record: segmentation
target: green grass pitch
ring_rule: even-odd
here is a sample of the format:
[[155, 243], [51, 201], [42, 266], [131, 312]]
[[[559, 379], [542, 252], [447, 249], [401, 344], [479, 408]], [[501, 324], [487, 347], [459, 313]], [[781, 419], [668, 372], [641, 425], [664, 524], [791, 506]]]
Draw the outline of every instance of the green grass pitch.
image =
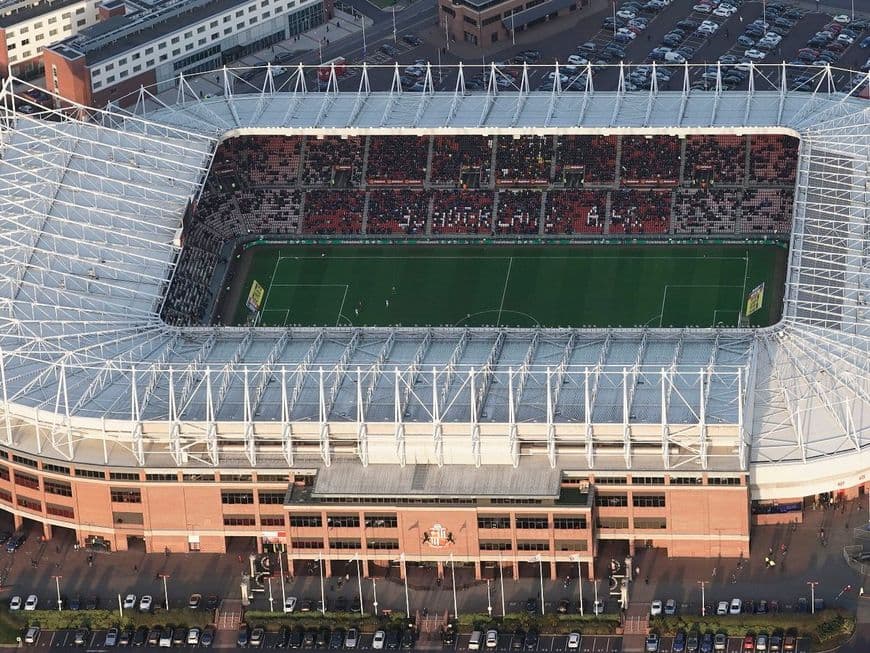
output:
[[[638, 246], [620, 245], [470, 246], [387, 245], [334, 245], [255, 246], [246, 250], [240, 288], [233, 324], [249, 324], [253, 318], [262, 326], [376, 326], [639, 327], [736, 326], [750, 290], [762, 282], [766, 283], [763, 307], [740, 325], [766, 326], [780, 319], [787, 249], [781, 245], [700, 245]], [[253, 279], [267, 289], [260, 316], [256, 317], [244, 306]]]

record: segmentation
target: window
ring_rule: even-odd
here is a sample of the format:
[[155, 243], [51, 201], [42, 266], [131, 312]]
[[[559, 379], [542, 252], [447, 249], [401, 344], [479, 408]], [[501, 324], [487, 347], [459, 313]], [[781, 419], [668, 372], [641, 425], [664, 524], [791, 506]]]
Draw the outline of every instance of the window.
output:
[[69, 475], [70, 471], [69, 467], [47, 463], [43, 463], [43, 471], [54, 473], [58, 474]]
[[262, 515], [261, 518], [261, 526], [279, 526], [283, 527], [285, 524], [284, 515]]
[[72, 497], [72, 491], [71, 486], [68, 482], [45, 479], [43, 480], [44, 487], [44, 491], [48, 494], [70, 497]]
[[[29, 26], [22, 26], [19, 31], [20, 34], [28, 33], [29, 31]], [[69, 15], [70, 14], [65, 14], [65, 17], [68, 17]]]
[[172, 50], [172, 55], [173, 57], [177, 57], [181, 52], [180, 48], [177, 48]]
[[516, 529], [547, 529], [549, 526], [547, 517], [522, 517], [518, 516], [516, 519]]
[[158, 44], [158, 48], [159, 50], [163, 50], [167, 48], [167, 41], [166, 43], [165, 41]]
[[597, 507], [627, 507], [628, 503], [627, 496], [626, 494], [596, 494], [595, 501]]
[[74, 511], [72, 507], [64, 506], [50, 503], [46, 503], [46, 510], [47, 514], [68, 519], [74, 519]]
[[178, 478], [177, 473], [147, 473], [145, 477], [145, 481], [158, 482], [177, 482]]
[[37, 477], [17, 471], [16, 470], [14, 475], [15, 479], [15, 484], [30, 489], [39, 490], [39, 480]]
[[30, 467], [36, 469], [38, 465], [36, 460], [35, 460], [18, 455], [13, 455], [13, 462]]
[[336, 549], [353, 550], [361, 548], [361, 542], [357, 539], [330, 539], [329, 544], [331, 549]]
[[256, 526], [256, 521], [253, 516], [243, 515], [225, 515], [223, 519], [224, 526]]
[[232, 28], [230, 27], [223, 29], [223, 34], [226, 35], [230, 35], [232, 32]]
[[100, 88], [102, 86], [102, 82], [98, 80], [94, 80], [92, 86], [93, 84], [93, 88], [96, 89]]
[[249, 483], [252, 482], [252, 474], [226, 474], [222, 473], [220, 479], [221, 481], [226, 482], [245, 482]]
[[365, 514], [365, 528], [397, 528], [397, 517], [394, 515], [375, 515]]
[[[122, 78], [126, 78], [128, 75], [129, 74], [127, 70], [121, 70], [119, 73], [119, 78], [124, 79]], [[176, 480], [178, 479], [174, 479], [172, 480]]]
[[11, 480], [10, 479], [9, 469], [5, 466], [0, 466], [0, 479], [7, 481]]
[[465, 23], [469, 24], [473, 26], [477, 26], [478, 23], [477, 23], [476, 19], [473, 18], [468, 16], [464, 16], [463, 18]]
[[36, 500], [23, 496], [17, 496], [17, 504], [21, 507], [30, 510], [37, 511], [41, 512], [42, 508], [41, 501]]
[[215, 482], [215, 474], [184, 474], [182, 478], [184, 482]]
[[510, 529], [510, 516], [494, 516], [490, 517], [484, 516], [478, 516], [478, 528], [487, 529]]
[[244, 15], [244, 11], [243, 10], [239, 10], [235, 12], [235, 17], [238, 18], [242, 17]]
[[633, 506], [640, 508], [660, 508], [665, 507], [666, 503], [665, 499], [665, 495], [653, 495], [635, 494], [633, 497]]
[[203, 33], [205, 32], [206, 26], [204, 25], [202, 25], [197, 28], [197, 33]]
[[197, 45], [202, 46], [206, 44], [207, 40], [206, 38], [202, 38], [198, 40]]
[[441, 8], [443, 13], [448, 15], [452, 17], [455, 17], [455, 12], [456, 11], [451, 8], [446, 6], [442, 6]]
[[600, 517], [597, 520], [597, 527], [600, 529], [628, 529], [628, 517], [610, 517], [606, 518]]
[[647, 530], [652, 529], [664, 529], [667, 527], [666, 522], [666, 518], [634, 518], [634, 528]]
[[142, 513], [128, 512], [113, 512], [113, 522], [116, 524], [139, 525], [144, 525], [144, 522]]
[[110, 489], [111, 501], [117, 503], [132, 503], [136, 504], [141, 503], [141, 491], [137, 488], [124, 488], [114, 487]]
[[257, 9], [256, 4], [253, 4], [247, 7], [249, 8], [247, 9], [248, 13], [252, 13]]
[[284, 484], [288, 482], [288, 477], [284, 474], [257, 474], [257, 482], [262, 483], [280, 483]]
[[664, 477], [652, 477], [636, 476], [632, 476], [631, 484], [638, 485], [665, 485]]
[[500, 20], [501, 16], [500, 14], [496, 14], [492, 16], [487, 18], [482, 21], [482, 26], [487, 26], [496, 22]]
[[740, 486], [741, 484], [741, 479], [738, 477], [708, 477], [708, 485], [717, 485]]
[[193, 35], [193, 31], [189, 31], [184, 33], [184, 38], [187, 39], [191, 39]]
[[562, 530], [582, 529], [586, 529], [587, 525], [586, 518], [582, 516], [578, 516], [576, 517], [554, 517], [554, 528]]
[[216, 21], [212, 21], [209, 25], [210, 28], [216, 28], [218, 24], [218, 21], [214, 20]]
[[543, 541], [521, 541], [517, 543], [517, 551], [549, 551], [549, 542]]
[[137, 52], [132, 54], [131, 59], [135, 61], [136, 60], [140, 59], [141, 55]]
[[[256, 16], [252, 16], [249, 20], [249, 24], [252, 25], [256, 24], [258, 22], [258, 18]], [[263, 19], [268, 18], [268, 16], [264, 14]], [[265, 13], [268, 14], [268, 12]]]
[[162, 62], [167, 60], [168, 59], [168, 55], [164, 54], [161, 54], [159, 57], [159, 61]]
[[121, 66], [122, 66], [127, 64], [127, 58], [125, 57], [123, 57], [118, 60], [118, 65]]
[[8, 503], [12, 503], [12, 495], [9, 491], [5, 490], [0, 490], [0, 500], [1, 500]]
[[295, 515], [290, 517], [290, 527], [322, 527], [322, 518], [318, 515]]
[[509, 551], [512, 549], [510, 540], [504, 540], [502, 541], [480, 541], [479, 547], [481, 551]]
[[568, 541], [555, 541], [555, 549], [558, 551], [566, 551], [571, 552], [588, 551], [588, 542], [585, 540], [570, 540]]
[[258, 499], [260, 504], [283, 504], [284, 500], [284, 492], [272, 492], [258, 491]]
[[109, 71], [113, 70], [115, 65], [114, 63], [107, 63], [104, 68], [104, 70], [108, 72]]
[[109, 476], [110, 480], [121, 480], [136, 481], [140, 480], [140, 475], [136, 472], [122, 472], [110, 471]]
[[86, 24], [86, 19], [81, 19], [77, 21], [77, 27], [84, 27]]
[[57, 35], [58, 31], [57, 29], [53, 29], [49, 30], [49, 35], [50, 37], [55, 36]]
[[398, 540], [392, 539], [381, 539], [379, 540], [367, 540], [367, 548], [370, 550], [399, 550], [399, 544]]
[[699, 475], [698, 477], [693, 476], [691, 477], [671, 477], [670, 483], [673, 485], [702, 485], [702, 479]]
[[327, 515], [327, 528], [358, 528], [360, 524], [358, 515]]
[[85, 8], [83, 7], [79, 7], [81, 8], [77, 8], [75, 12], [77, 16], [78, 15], [82, 14], [85, 12]]
[[595, 484], [600, 485], [625, 485], [627, 482], [625, 477], [596, 477]]
[[150, 68], [154, 66], [155, 62], [155, 60], [153, 59], [148, 59], [146, 62], [146, 67]]
[[107, 77], [105, 81], [108, 84], [110, 84], [114, 82], [115, 80], [115, 76], [113, 75], [111, 75]]
[[[491, 498], [491, 503], [495, 505], [533, 505], [542, 503], [541, 499], [526, 499], [504, 498]], [[454, 500], [453, 502], [461, 502], [464, 500]]]
[[55, 24], [57, 21], [57, 17], [55, 16], [53, 17], [49, 17], [47, 22], [49, 23], [47, 24]]
[[35, 37], [35, 41], [40, 41], [44, 39], [44, 35], [42, 34], [36, 34]]
[[194, 48], [194, 44], [190, 43], [185, 45], [185, 51], [189, 51], [193, 49]]
[[308, 540], [310, 539], [298, 540], [294, 539], [292, 542], [291, 547], [295, 549], [323, 549], [323, 540]]
[[253, 491], [221, 491], [221, 497], [222, 503], [226, 505], [239, 504], [254, 504]]
[[145, 51], [144, 51], [146, 56], [152, 54], [153, 54], [154, 49], [153, 46], [145, 49]]
[[176, 37], [172, 37], [171, 42], [172, 45], [178, 44], [180, 41], [180, 37], [178, 36], [174, 36]]
[[7, 50], [14, 50], [17, 48], [17, 44], [15, 43], [9, 43], [7, 46]]

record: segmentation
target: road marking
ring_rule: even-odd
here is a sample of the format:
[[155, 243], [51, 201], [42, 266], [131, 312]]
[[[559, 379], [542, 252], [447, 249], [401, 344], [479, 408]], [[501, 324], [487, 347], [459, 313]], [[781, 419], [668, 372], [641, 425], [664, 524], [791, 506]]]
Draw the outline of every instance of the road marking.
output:
[[509, 262], [508, 268], [506, 274], [502, 295], [497, 317], [496, 326], [500, 324], [503, 307], [512, 267], [513, 257], [510, 257]]

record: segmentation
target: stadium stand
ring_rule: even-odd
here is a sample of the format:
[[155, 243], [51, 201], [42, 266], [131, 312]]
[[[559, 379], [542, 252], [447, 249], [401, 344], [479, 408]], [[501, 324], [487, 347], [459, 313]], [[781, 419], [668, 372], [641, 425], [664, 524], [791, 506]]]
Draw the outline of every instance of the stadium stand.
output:
[[367, 168], [367, 180], [369, 184], [398, 184], [411, 182], [422, 183], [426, 176], [426, 165], [430, 138], [413, 136], [378, 136], [369, 138], [369, 144]]
[[760, 188], [747, 190], [744, 195], [738, 228], [739, 232], [746, 235], [783, 234], [790, 234], [792, 223], [791, 223], [794, 195], [794, 190], [790, 188]]
[[305, 194], [305, 214], [304, 232], [317, 235], [330, 234], [355, 235], [361, 232], [365, 194], [360, 191], [338, 191], [314, 190]]
[[493, 192], [459, 191], [434, 191], [432, 218], [432, 235], [451, 234], [491, 235], [493, 226], [492, 222]]
[[624, 183], [649, 184], [675, 184], [679, 181], [680, 163], [680, 140], [674, 137], [664, 136], [654, 136], [650, 137], [633, 135], [623, 137], [621, 145], [621, 178]]
[[370, 193], [366, 227], [366, 234], [395, 234], [418, 235], [425, 233], [430, 196], [429, 191], [419, 190], [389, 189], [391, 190], [374, 190]]
[[551, 165], [553, 154], [553, 136], [542, 137], [536, 136], [521, 136], [517, 138], [501, 137], [497, 146], [496, 163], [496, 180], [501, 185], [545, 185], [550, 181]]
[[431, 184], [436, 185], [446, 185], [461, 186], [465, 188], [476, 188], [485, 187], [490, 183], [491, 175], [493, 138], [482, 136], [436, 136], [433, 141], [431, 173]]
[[529, 235], [538, 234], [542, 197], [542, 193], [536, 190], [522, 189], [520, 190], [504, 190], [499, 192], [498, 207], [498, 216], [495, 230], [496, 234], [518, 234]]
[[345, 138], [335, 137], [324, 138], [307, 138], [305, 142], [303, 173], [303, 183], [308, 187], [320, 186], [342, 188], [360, 186], [362, 174], [364, 139], [356, 137]]
[[678, 233], [691, 234], [722, 235], [735, 233], [737, 220], [742, 197], [741, 190], [720, 188], [706, 190], [681, 188], [677, 191], [674, 212], [676, 219], [675, 231]]
[[616, 151], [617, 137], [609, 136], [591, 136], [569, 135], [558, 138], [556, 144], [556, 179], [558, 183], [573, 187], [586, 184], [611, 184], [615, 181], [616, 167]]
[[753, 181], [793, 185], [796, 174], [798, 147], [798, 140], [793, 138], [784, 138], [779, 135], [750, 135], [750, 146], [751, 176]]
[[746, 138], [742, 136], [730, 135], [690, 135], [686, 139], [684, 182], [696, 186], [730, 184], [742, 184], [745, 180]]
[[630, 234], [659, 234], [668, 232], [671, 212], [671, 191], [658, 189], [654, 190], [645, 190], [623, 189], [612, 193], [611, 220], [610, 233], [615, 234], [621, 233]]
[[544, 234], [604, 234], [606, 219], [607, 191], [598, 191], [554, 190], [547, 193], [544, 221]]

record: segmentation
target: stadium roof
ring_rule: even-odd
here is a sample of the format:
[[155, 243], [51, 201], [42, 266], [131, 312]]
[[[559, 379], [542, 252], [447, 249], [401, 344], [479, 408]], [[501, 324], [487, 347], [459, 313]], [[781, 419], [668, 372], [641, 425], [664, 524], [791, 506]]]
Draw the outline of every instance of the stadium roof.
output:
[[[625, 442], [623, 464], [632, 467], [632, 447], [656, 426], [661, 465], [719, 466], [715, 454], [772, 469], [785, 462], [794, 478], [808, 478], [809, 464], [836, 455], [841, 470], [866, 464], [870, 447], [870, 346], [865, 298], [870, 282], [866, 265], [870, 115], [865, 100], [828, 92], [562, 92], [468, 93], [330, 92], [274, 91], [268, 80], [261, 92], [200, 99], [182, 79], [177, 103], [170, 104], [143, 90], [133, 110], [65, 112], [61, 121], [17, 114], [4, 84], [3, 158], [0, 162], [0, 232], [5, 243], [0, 260], [0, 382], [10, 417], [6, 422], [7, 443], [51, 457], [108, 461], [126, 457], [128, 464], [222, 464], [229, 459], [257, 464], [273, 455], [292, 463], [295, 443], [304, 437], [319, 445], [319, 465], [355, 456], [367, 463], [366, 424], [389, 425], [396, 461], [402, 461], [413, 424], [435, 424], [434, 446], [442, 446], [450, 425], [471, 425], [466, 441], [479, 464], [481, 447], [509, 441], [516, 462], [523, 433], [540, 424], [542, 450], [556, 467], [556, 432], [574, 430], [590, 467], [600, 438]], [[801, 136], [794, 225], [782, 323], [759, 331], [624, 329], [317, 329], [173, 328], [159, 320], [161, 298], [176, 261], [182, 212], [200, 187], [217, 139], [228, 133], [363, 133], [367, 131], [482, 131], [490, 133], [632, 130], [650, 133], [792, 131]], [[702, 441], [688, 446], [685, 425], [695, 425], [704, 435], [717, 425], [738, 428], [737, 447], [725, 451]], [[34, 439], [15, 436], [15, 426], [27, 423], [42, 431]], [[487, 432], [486, 424], [509, 425], [509, 431]], [[671, 443], [684, 454], [671, 456]]]

